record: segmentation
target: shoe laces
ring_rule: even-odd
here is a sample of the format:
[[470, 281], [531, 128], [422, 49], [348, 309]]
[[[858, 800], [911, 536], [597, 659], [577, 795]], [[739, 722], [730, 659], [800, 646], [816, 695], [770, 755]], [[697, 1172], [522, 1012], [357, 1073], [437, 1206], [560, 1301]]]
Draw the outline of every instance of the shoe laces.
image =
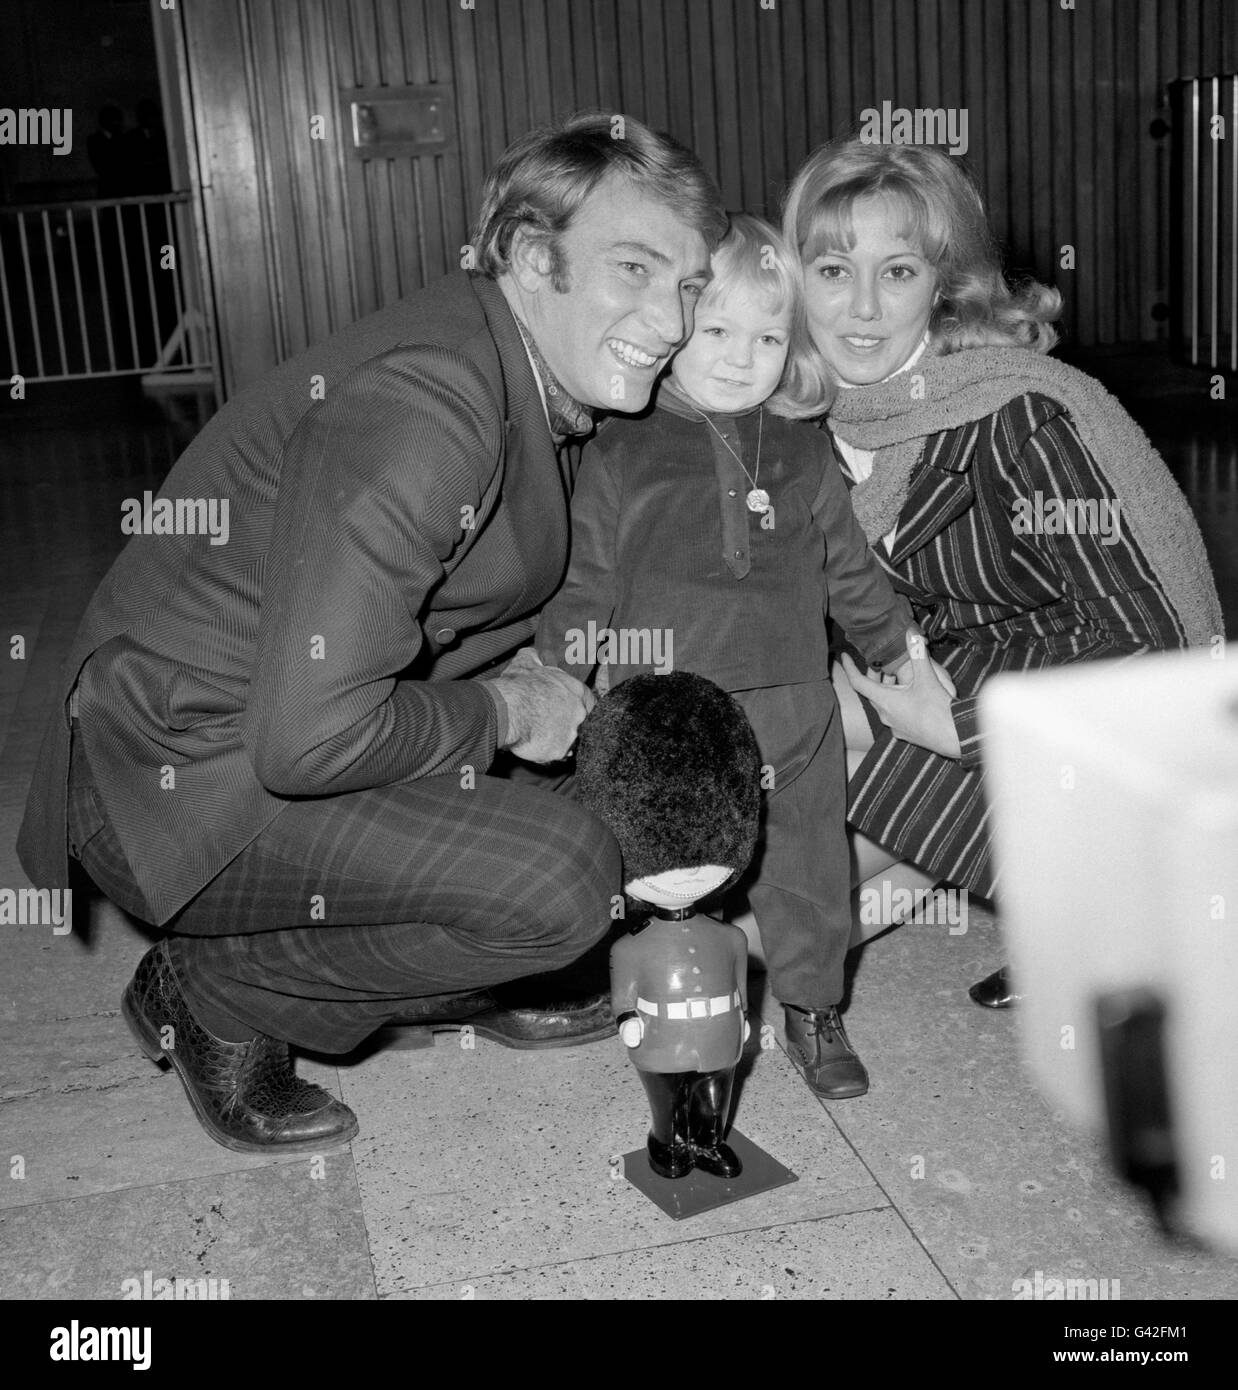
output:
[[820, 1010], [797, 1009], [796, 1011], [807, 1021], [806, 1031], [808, 1035], [814, 1037], [830, 1033], [844, 1034], [843, 1025], [835, 1007]]

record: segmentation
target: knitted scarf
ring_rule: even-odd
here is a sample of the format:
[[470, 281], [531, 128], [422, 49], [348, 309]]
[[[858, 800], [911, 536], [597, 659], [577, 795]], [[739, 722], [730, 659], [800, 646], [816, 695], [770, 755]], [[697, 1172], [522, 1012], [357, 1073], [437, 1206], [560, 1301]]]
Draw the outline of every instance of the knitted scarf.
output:
[[1144, 433], [1114, 397], [1091, 377], [1063, 363], [1022, 348], [976, 348], [941, 356], [925, 356], [911, 369], [877, 384], [839, 391], [826, 422], [836, 435], [853, 446], [875, 452], [872, 474], [851, 492], [853, 506], [870, 543], [895, 527], [907, 497], [928, 436], [987, 418], [1024, 393], [1039, 392], [1063, 405], [1120, 507], [1121, 522], [1148, 562], [1193, 645], [1207, 645], [1224, 631], [1220, 605], [1199, 529], [1182, 492]]

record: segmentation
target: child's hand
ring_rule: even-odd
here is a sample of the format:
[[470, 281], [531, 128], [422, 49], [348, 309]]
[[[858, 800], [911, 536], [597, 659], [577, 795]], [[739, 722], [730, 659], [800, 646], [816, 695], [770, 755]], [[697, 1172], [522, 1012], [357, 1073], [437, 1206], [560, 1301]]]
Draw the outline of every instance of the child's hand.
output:
[[[894, 670], [887, 668], [880, 673], [880, 680], [883, 685], [897, 685], [904, 686], [910, 684], [914, 677], [914, 666], [910, 655], [912, 638], [918, 638], [920, 642], [926, 643], [922, 633], [916, 628], [908, 628], [907, 633], [909, 656]], [[929, 663], [937, 676], [952, 698], [957, 697], [957, 690], [951, 677], [946, 669], [929, 656]]]
[[861, 673], [846, 653], [840, 658], [853, 688], [871, 702], [883, 722], [895, 736], [950, 758], [960, 758], [961, 749], [951, 710], [951, 701], [955, 694], [953, 684], [945, 673], [939, 678], [939, 666], [928, 657], [926, 641], [918, 630], [911, 627], [907, 633], [908, 662], [898, 672], [896, 685], [883, 684]]

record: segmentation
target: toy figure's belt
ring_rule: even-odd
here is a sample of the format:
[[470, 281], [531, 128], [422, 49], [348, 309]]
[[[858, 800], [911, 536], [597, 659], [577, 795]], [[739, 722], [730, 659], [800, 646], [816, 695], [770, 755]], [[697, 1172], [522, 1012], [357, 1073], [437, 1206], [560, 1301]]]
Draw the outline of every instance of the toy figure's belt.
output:
[[736, 990], [732, 995], [672, 1002], [661, 1004], [638, 997], [636, 1004], [637, 1010], [652, 1017], [665, 1017], [669, 1019], [694, 1019], [723, 1014], [740, 1006], [740, 994]]

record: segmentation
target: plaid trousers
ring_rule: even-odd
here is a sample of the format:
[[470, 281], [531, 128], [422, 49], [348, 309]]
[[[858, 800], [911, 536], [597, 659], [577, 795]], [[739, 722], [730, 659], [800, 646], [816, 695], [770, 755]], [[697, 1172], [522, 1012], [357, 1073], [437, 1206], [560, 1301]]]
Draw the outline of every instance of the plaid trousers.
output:
[[[192, 997], [258, 1031], [325, 1054], [349, 1051], [377, 1028], [426, 996], [476, 989], [569, 966], [609, 930], [611, 898], [622, 889], [619, 848], [605, 825], [565, 795], [484, 775], [466, 789], [454, 777], [442, 776], [331, 797], [296, 801], [171, 920], [173, 960]], [[129, 914], [148, 921], [150, 914], [97, 790], [79, 738], [73, 738], [68, 814], [69, 848], [101, 891]]]

